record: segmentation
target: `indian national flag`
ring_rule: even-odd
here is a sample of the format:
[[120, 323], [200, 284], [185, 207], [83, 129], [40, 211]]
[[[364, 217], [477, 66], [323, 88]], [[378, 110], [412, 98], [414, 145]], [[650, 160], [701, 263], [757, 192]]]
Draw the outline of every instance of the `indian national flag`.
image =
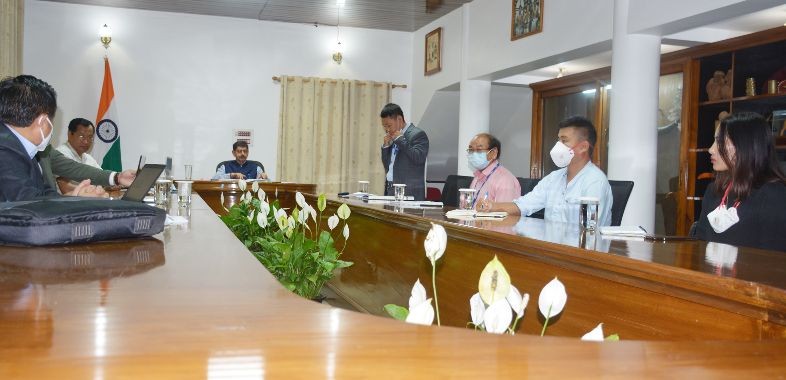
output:
[[101, 165], [103, 169], [118, 171], [122, 171], [120, 142], [116, 111], [115, 106], [113, 85], [109, 62], [107, 56], [104, 59], [104, 75], [103, 82], [96, 120], [96, 137], [92, 151], [92, 155]]

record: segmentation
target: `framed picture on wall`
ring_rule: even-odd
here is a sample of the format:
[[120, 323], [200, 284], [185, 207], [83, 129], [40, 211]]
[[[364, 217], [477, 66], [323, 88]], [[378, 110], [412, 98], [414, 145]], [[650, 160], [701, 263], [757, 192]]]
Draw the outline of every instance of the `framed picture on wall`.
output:
[[441, 71], [441, 56], [442, 28], [440, 27], [428, 33], [425, 38], [424, 75], [428, 76]]
[[542, 31], [543, 13], [543, 0], [512, 0], [511, 41], [513, 41]]

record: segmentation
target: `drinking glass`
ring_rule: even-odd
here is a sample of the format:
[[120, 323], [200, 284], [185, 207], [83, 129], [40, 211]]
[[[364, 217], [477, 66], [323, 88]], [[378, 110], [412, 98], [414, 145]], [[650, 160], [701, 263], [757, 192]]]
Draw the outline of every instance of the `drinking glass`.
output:
[[598, 221], [599, 199], [595, 197], [579, 197], [580, 204], [579, 211], [579, 223], [581, 228], [588, 231], [594, 231], [597, 227]]
[[393, 185], [394, 189], [394, 200], [397, 201], [404, 201], [405, 199], [405, 192], [406, 184], [395, 184]]
[[358, 181], [358, 191], [359, 193], [368, 194], [369, 188], [369, 181], [361, 180], [362, 181]]
[[171, 180], [165, 179], [158, 179], [155, 184], [155, 189], [154, 194], [155, 204], [160, 205], [167, 203], [171, 185]]
[[476, 195], [476, 190], [469, 188], [463, 188], [459, 190], [459, 208], [463, 210], [472, 210], [473, 208]]
[[178, 199], [179, 204], [191, 204], [191, 192], [193, 181], [181, 180], [176, 181], [177, 185], [177, 189]]

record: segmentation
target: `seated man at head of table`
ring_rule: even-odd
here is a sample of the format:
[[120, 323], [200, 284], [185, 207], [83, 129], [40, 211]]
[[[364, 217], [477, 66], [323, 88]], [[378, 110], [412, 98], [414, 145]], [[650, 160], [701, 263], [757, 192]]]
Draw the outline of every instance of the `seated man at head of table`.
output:
[[219, 164], [216, 172], [211, 180], [228, 179], [268, 179], [264, 167], [260, 162], [256, 161], [247, 160], [249, 152], [248, 145], [245, 141], [238, 141], [233, 144], [232, 153], [236, 160], [225, 161]]
[[[93, 123], [87, 119], [81, 118], [74, 118], [69, 123], [68, 128], [67, 141], [56, 149], [66, 157], [77, 162], [97, 168], [101, 168], [97, 162], [88, 152], [91, 148], [94, 140], [95, 130]], [[57, 183], [62, 193], [66, 193], [72, 190], [79, 183], [64, 177], [57, 177]]]
[[521, 188], [517, 178], [511, 172], [501, 165], [500, 159], [501, 155], [501, 142], [491, 134], [482, 133], [473, 137], [468, 146], [467, 153], [468, 165], [473, 172], [474, 178], [469, 188], [476, 189], [476, 202], [480, 199], [485, 199], [495, 202], [511, 202], [521, 195]]
[[[50, 118], [54, 117], [57, 108], [55, 91], [48, 83], [29, 75], [21, 75], [16, 77], [9, 77], [0, 81], [0, 123], [4, 124], [0, 128], [0, 201], [19, 201], [58, 196], [53, 184], [45, 180], [44, 172], [50, 170], [42, 161], [40, 154], [48, 148], [54, 129]], [[89, 180], [84, 180], [72, 191], [65, 195], [103, 197], [107, 196], [103, 188], [91, 185]]]
[[598, 226], [607, 226], [611, 224], [611, 209], [613, 200], [610, 185], [605, 174], [591, 162], [592, 152], [597, 139], [596, 129], [588, 119], [576, 116], [562, 121], [559, 125], [558, 140], [550, 152], [553, 162], [560, 168], [549, 174], [540, 181], [531, 192], [511, 202], [494, 202], [480, 198], [478, 210], [483, 211], [505, 211], [510, 214], [528, 216], [542, 209], [546, 220], [577, 224], [579, 219], [579, 197], [594, 197], [599, 199], [599, 207]]

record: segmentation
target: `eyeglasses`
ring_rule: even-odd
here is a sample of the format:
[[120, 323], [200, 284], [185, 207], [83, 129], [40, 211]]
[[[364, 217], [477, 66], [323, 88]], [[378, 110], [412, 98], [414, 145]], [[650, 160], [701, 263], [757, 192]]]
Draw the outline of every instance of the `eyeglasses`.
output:
[[77, 135], [78, 139], [82, 141], [93, 141], [94, 139], [94, 135], [87, 135], [89, 136], [81, 135]]
[[487, 153], [491, 151], [493, 149], [473, 149], [469, 148], [465, 151], [469, 154], [475, 153], [478, 152], [483, 153]]

